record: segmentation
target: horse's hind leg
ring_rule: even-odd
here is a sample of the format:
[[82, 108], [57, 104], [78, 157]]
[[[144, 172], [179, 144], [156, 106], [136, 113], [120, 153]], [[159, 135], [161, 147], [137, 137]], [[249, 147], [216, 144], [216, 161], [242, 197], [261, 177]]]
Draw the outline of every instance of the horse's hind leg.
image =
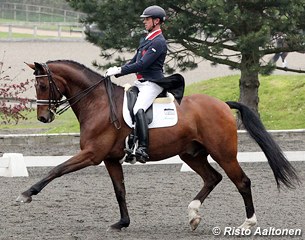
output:
[[206, 155], [199, 155], [195, 157], [189, 154], [185, 154], [180, 156], [182, 160], [196, 172], [200, 175], [204, 182], [204, 186], [189, 205], [188, 207], [189, 219], [190, 226], [192, 230], [195, 230], [198, 226], [201, 220], [201, 217], [198, 212], [201, 205], [210, 193], [222, 179], [221, 174], [216, 171], [208, 162]]
[[248, 229], [255, 225], [256, 225], [257, 221], [254, 208], [251, 190], [251, 182], [250, 180], [243, 171], [240, 166], [235, 156], [230, 158], [227, 154], [224, 158], [223, 156], [221, 162], [216, 156], [212, 156], [215, 161], [223, 168], [227, 175], [235, 185], [237, 188], [243, 199], [245, 205], [246, 213], [246, 217], [247, 217], [245, 221], [239, 228]]

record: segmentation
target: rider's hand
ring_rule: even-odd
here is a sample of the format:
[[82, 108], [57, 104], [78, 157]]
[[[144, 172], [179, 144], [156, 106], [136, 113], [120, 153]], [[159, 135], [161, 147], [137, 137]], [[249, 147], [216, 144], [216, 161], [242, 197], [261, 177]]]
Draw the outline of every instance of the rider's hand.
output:
[[121, 73], [121, 67], [113, 66], [115, 67], [112, 67], [108, 68], [105, 74], [105, 77], [116, 75]]

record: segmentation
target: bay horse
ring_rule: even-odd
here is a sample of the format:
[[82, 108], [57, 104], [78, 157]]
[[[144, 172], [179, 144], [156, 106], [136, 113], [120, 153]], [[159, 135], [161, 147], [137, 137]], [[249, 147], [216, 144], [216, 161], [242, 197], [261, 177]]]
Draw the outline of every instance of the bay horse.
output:
[[[159, 161], [177, 155], [201, 177], [204, 183], [201, 189], [188, 206], [189, 223], [192, 230], [196, 229], [201, 220], [199, 209], [202, 204], [209, 194], [222, 179], [222, 175], [209, 164], [207, 158], [209, 154], [224, 170], [227, 175], [237, 188], [243, 199], [246, 211], [246, 219], [240, 228], [248, 229], [257, 223], [251, 191], [251, 182], [241, 168], [237, 160], [237, 132], [236, 121], [231, 109], [239, 109], [244, 126], [248, 132], [260, 146], [265, 154], [274, 175], [278, 187], [284, 185], [293, 189], [299, 181], [296, 171], [286, 158], [278, 145], [266, 130], [258, 117], [246, 106], [237, 102], [225, 102], [210, 96], [202, 94], [196, 94], [189, 96], [185, 96], [180, 104], [176, 103], [179, 122], [170, 128], [149, 129], [149, 161]], [[131, 129], [125, 123], [122, 116], [122, 110], [124, 89], [96, 72], [79, 63], [68, 60], [58, 60], [45, 63], [27, 64], [34, 70], [37, 99], [37, 117], [39, 121], [46, 123], [53, 122], [57, 107], [67, 102], [74, 112], [80, 124], [80, 152], [63, 163], [55, 167], [41, 180], [22, 193], [16, 200], [22, 203], [28, 203], [32, 201], [32, 196], [41, 192], [43, 188], [53, 180], [63, 175], [94, 165], [98, 165], [103, 161], [112, 181], [120, 212], [120, 217], [119, 221], [110, 226], [110, 230], [120, 230], [130, 225], [130, 219], [125, 198], [126, 194], [123, 171], [121, 161], [124, 156], [124, 150], [125, 138], [131, 133]], [[64, 95], [66, 99], [61, 100]]]

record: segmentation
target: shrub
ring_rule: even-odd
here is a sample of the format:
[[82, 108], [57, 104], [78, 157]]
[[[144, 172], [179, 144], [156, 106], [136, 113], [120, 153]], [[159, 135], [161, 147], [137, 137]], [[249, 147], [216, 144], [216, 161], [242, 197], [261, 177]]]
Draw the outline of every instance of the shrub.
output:
[[0, 61], [0, 118], [1, 124], [15, 123], [16, 124], [22, 119], [27, 119], [24, 114], [32, 109], [28, 107], [29, 99], [20, 95], [26, 92], [29, 87], [30, 89], [30, 80], [26, 80], [25, 82], [20, 82], [16, 83], [17, 78], [19, 74], [11, 78], [7, 73], [11, 66], [4, 70], [4, 65], [3, 61]]

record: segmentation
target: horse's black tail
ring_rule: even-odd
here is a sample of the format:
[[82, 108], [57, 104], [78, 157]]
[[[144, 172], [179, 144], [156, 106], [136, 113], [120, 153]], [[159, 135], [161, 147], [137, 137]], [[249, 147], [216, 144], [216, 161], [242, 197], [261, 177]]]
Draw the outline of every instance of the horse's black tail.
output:
[[295, 169], [286, 158], [284, 154], [277, 143], [273, 139], [271, 135], [267, 132], [263, 124], [258, 117], [250, 108], [243, 104], [236, 102], [229, 101], [225, 103], [227, 103], [230, 108], [239, 110], [241, 118], [245, 128], [253, 139], [256, 141], [263, 151], [274, 174], [275, 178], [278, 188], [280, 187], [280, 181], [289, 188], [295, 188], [295, 183], [299, 184], [300, 182]]

